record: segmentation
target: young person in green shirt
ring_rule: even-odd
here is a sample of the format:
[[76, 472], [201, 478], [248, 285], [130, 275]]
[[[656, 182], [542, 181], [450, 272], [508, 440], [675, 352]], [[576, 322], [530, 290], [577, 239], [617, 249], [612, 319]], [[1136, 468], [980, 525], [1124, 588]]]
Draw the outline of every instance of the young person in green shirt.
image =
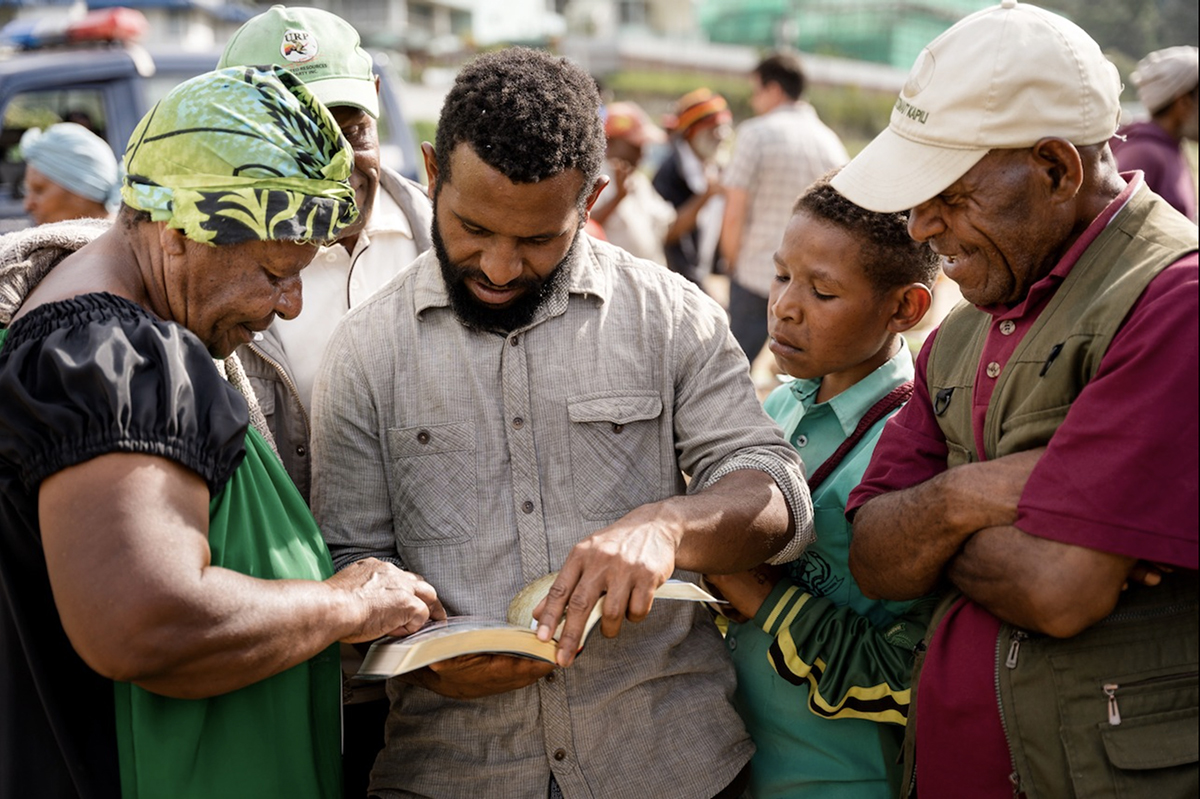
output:
[[860, 592], [847, 566], [851, 529], [843, 514], [848, 494], [859, 483], [885, 422], [910, 395], [914, 362], [901, 334], [918, 323], [929, 308], [937, 264], [933, 252], [908, 237], [906, 215], [871, 213], [849, 202], [830, 187], [827, 176], [810, 187], [797, 202], [775, 259], [776, 274], [769, 297], [769, 346], [780, 368], [796, 379], [774, 390], [764, 404], [804, 461], [812, 493], [817, 539], [799, 559], [782, 566], [706, 578], [731, 603], [726, 644], [738, 671], [737, 705], [757, 746], [751, 769], [751, 795], [756, 799], [805, 795], [825, 799], [895, 797], [899, 780], [898, 754], [907, 712], [913, 656], [932, 609], [931, 601], [895, 602], [871, 600]]

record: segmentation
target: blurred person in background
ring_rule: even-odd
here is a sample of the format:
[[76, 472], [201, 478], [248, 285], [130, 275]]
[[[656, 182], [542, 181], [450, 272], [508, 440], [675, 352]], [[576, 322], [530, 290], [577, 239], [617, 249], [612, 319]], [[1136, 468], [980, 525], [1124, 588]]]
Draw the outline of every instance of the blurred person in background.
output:
[[699, 88], [685, 95], [678, 101], [675, 113], [669, 118], [667, 126], [671, 133], [670, 152], [653, 178], [653, 186], [676, 210], [676, 218], [667, 230], [664, 245], [667, 266], [703, 288], [704, 279], [711, 271], [716, 241], [720, 229], [723, 204], [717, 199], [721, 196], [717, 159], [720, 148], [730, 137], [732, 116], [724, 97], [706, 88]]
[[417, 576], [375, 559], [336, 573], [315, 521], [281, 465], [234, 350], [277, 317], [292, 318], [301, 311], [300, 275], [321, 242], [334, 240], [357, 216], [350, 182], [354, 155], [327, 109], [283, 69], [249, 67], [207, 73], [179, 85], [149, 112], [131, 135], [117, 223], [81, 220], [31, 228], [0, 238], [0, 580], [0, 796], [205, 799], [228, 796], [334, 799], [341, 795], [338, 641], [369, 641], [389, 632], [410, 632], [441, 611], [432, 588]]
[[635, 256], [666, 265], [663, 243], [669, 227], [675, 219], [675, 210], [654, 189], [649, 179], [639, 168], [649, 146], [665, 142], [666, 134], [651, 121], [641, 107], [631, 102], [616, 102], [605, 106], [604, 129], [607, 142], [605, 173], [610, 179], [595, 204], [589, 217], [603, 228], [606, 240]]
[[110, 219], [120, 202], [120, 168], [109, 144], [85, 127], [72, 122], [54, 124], [45, 130], [30, 128], [21, 138], [20, 149], [26, 165], [24, 183], [24, 208], [37, 225], [77, 218]]
[[752, 365], [767, 339], [768, 294], [775, 276], [774, 255], [780, 244], [797, 197], [814, 181], [849, 158], [838, 136], [820, 120], [815, 109], [801, 99], [807, 82], [799, 57], [791, 53], [775, 53], [762, 60], [751, 73], [752, 90], [751, 105], [757, 116], [738, 126], [731, 162], [722, 175], [726, 203], [719, 247], [731, 280], [729, 305], [730, 325], [737, 340]]
[[1200, 131], [1200, 80], [1198, 76], [1198, 48], [1194, 46], [1177, 46], [1153, 52], [1140, 61], [1131, 76], [1141, 102], [1150, 114], [1150, 119], [1122, 127], [1112, 141], [1112, 148], [1121, 171], [1141, 170], [1148, 186], [1193, 222], [1197, 221], [1197, 203], [1194, 166], [1189, 164], [1181, 146], [1184, 139], [1196, 142]]

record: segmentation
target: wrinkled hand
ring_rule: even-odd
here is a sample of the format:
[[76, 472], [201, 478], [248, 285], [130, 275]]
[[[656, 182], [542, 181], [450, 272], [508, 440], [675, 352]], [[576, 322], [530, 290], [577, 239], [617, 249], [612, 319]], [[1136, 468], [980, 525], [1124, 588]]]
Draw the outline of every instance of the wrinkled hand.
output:
[[782, 571], [779, 567], [763, 564], [753, 569], [731, 574], [704, 574], [705, 581], [719, 592], [722, 598], [729, 602], [730, 606], [722, 606], [721, 612], [735, 622], [744, 623], [753, 619], [781, 577]]
[[373, 558], [367, 558], [351, 564], [327, 580], [326, 584], [348, 593], [362, 607], [362, 624], [340, 641], [350, 643], [373, 640], [385, 635], [402, 636], [414, 632], [431, 619], [444, 619], [446, 615], [434, 588], [418, 575], [401, 569], [390, 563]]
[[598, 599], [603, 596], [601, 630], [605, 637], [616, 637], [624, 619], [634, 622], [642, 621], [650, 610], [654, 592], [672, 575], [681, 532], [666, 519], [660, 518], [651, 504], [635, 510], [612, 525], [596, 532], [576, 545], [566, 559], [546, 597], [533, 611], [538, 623], [538, 638], [549, 641], [565, 611], [566, 619], [557, 650], [558, 665], [565, 667], [572, 663], [582, 644], [585, 623]]
[[508, 692], [531, 685], [554, 670], [555, 664], [533, 659], [503, 655], [473, 654], [442, 661], [402, 676], [402, 680], [418, 685], [446, 697], [457, 699], [471, 699]]

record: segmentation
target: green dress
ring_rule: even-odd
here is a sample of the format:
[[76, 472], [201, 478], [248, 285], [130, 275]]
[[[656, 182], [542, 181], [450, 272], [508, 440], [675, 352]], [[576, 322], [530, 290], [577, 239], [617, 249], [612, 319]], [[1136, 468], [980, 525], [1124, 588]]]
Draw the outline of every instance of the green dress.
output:
[[[22, 400], [5, 402], [7, 424], [15, 429], [9, 463], [28, 486], [70, 465], [107, 452], [135, 451], [168, 456], [194, 469], [208, 481], [211, 491], [209, 537], [211, 564], [263, 579], [326, 579], [334, 569], [317, 524], [271, 448], [258, 432], [247, 426], [244, 400], [219, 376], [199, 341], [178, 326], [162, 322], [126, 300], [108, 295], [87, 295], [31, 311], [25, 327], [0, 330], [0, 391]], [[27, 667], [39, 690], [29, 701], [29, 713], [43, 712], [51, 728], [73, 732], [78, 714], [96, 714], [100, 719], [85, 736], [46, 741], [42, 749], [59, 747], [80, 796], [121, 796], [127, 799], [328, 798], [341, 796], [339, 651], [336, 643], [309, 660], [265, 680], [217, 697], [193, 700], [163, 697], [129, 683], [105, 681], [86, 667], [64, 640], [47, 585], [19, 587], [33, 599], [13, 607], [34, 607], [45, 618], [32, 619], [12, 667]], [[15, 479], [5, 483], [9, 507], [36, 507], [37, 491], [22, 493]], [[6, 534], [41, 541], [36, 529], [8, 530]], [[115, 748], [120, 783], [107, 777]], [[30, 560], [23, 572], [44, 574], [44, 566]]]

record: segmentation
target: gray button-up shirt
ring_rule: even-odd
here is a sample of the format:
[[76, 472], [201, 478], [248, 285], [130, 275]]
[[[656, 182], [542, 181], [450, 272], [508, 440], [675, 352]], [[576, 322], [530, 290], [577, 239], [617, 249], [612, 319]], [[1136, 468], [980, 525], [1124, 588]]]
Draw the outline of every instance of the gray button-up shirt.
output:
[[[527, 327], [506, 336], [465, 327], [452, 312], [435, 256], [430, 252], [342, 320], [330, 343], [314, 397], [314, 508], [338, 566], [373, 555], [421, 573], [435, 588], [449, 613], [503, 618], [509, 599], [526, 583], [560, 566], [575, 543], [642, 504], [706, 487], [729, 472], [749, 468], [769, 472], [786, 495], [799, 532], [776, 560], [794, 559], [811, 537], [811, 511], [797, 456], [756, 400], [745, 357], [730, 335], [723, 309], [690, 284], [665, 269], [583, 236], [566, 282]], [[748, 760], [754, 748], [730, 702], [735, 678], [718, 632], [701, 605], [660, 601], [643, 623], [625, 625], [616, 640], [593, 635], [576, 663], [522, 690], [462, 702], [393, 680], [388, 746], [373, 772], [372, 789], [386, 797], [545, 797], [551, 771], [568, 797], [710, 797], [724, 787]]]

